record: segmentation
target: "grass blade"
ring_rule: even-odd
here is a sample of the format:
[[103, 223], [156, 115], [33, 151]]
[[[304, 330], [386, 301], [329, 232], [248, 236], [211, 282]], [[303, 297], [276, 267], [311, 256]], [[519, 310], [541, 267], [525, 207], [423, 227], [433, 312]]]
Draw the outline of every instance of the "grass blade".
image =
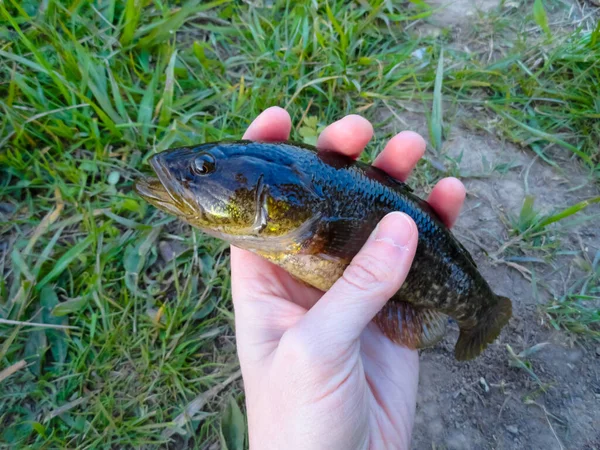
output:
[[199, 2], [196, 0], [186, 4], [164, 20], [155, 22], [150, 26], [136, 30], [136, 36], [140, 37], [147, 33], [149, 34], [140, 39], [140, 44], [143, 48], [160, 43], [160, 42], [170, 38], [185, 22], [198, 13], [213, 9], [225, 3], [231, 2], [231, 0], [217, 0], [210, 2]]
[[157, 72], [155, 72], [151, 82], [146, 86], [146, 90], [139, 105], [137, 121], [141, 129], [141, 138], [144, 143], [147, 139], [152, 122], [152, 118], [155, 88], [157, 80]]
[[55, 279], [67, 268], [69, 264], [90, 246], [94, 239], [93, 235], [89, 235], [86, 239], [82, 240], [65, 253], [56, 263], [53, 268], [36, 286], [36, 291], [40, 291], [47, 283]]
[[340, 53], [345, 66], [347, 61], [346, 59], [347, 55], [348, 39], [346, 34], [330, 7], [328, 1], [326, 4], [326, 11], [328, 18], [338, 35], [340, 40]]
[[434, 147], [439, 153], [442, 149], [443, 129], [442, 90], [444, 66], [443, 49], [442, 49], [439, 57], [435, 80], [433, 97], [433, 101], [430, 125], [430, 132]]
[[544, 219], [538, 225], [539, 228], [542, 228], [550, 224], [557, 222], [578, 212], [586, 208], [591, 204], [600, 203], [600, 196], [599, 196], [578, 203], [565, 209], [558, 213]]
[[232, 450], [244, 450], [245, 432], [245, 420], [242, 412], [234, 398], [230, 396], [226, 407], [221, 419], [221, 427], [220, 431], [221, 445], [221, 449]]
[[170, 58], [165, 74], [166, 78], [164, 92], [163, 91], [161, 110], [159, 118], [159, 126], [164, 127], [169, 123], [172, 113], [173, 96], [175, 80], [174, 73], [175, 64], [177, 57], [177, 50], [174, 50]]
[[127, 46], [132, 40], [135, 33], [140, 16], [141, 10], [140, 0], [127, 0], [127, 1], [123, 15], [123, 23], [124, 21], [123, 31], [120, 38], [120, 41], [123, 46]]
[[543, 0], [535, 0], [533, 7], [533, 14], [535, 22], [539, 25], [546, 34], [548, 38], [552, 37], [548, 22], [548, 18], [545, 10], [543, 4]]
[[559, 138], [551, 134], [539, 130], [519, 121], [513, 117], [495, 107], [492, 107], [497, 113], [531, 133], [535, 136], [539, 137], [543, 139], [561, 146], [571, 151], [577, 155], [592, 168], [594, 165], [590, 157], [579, 149]]

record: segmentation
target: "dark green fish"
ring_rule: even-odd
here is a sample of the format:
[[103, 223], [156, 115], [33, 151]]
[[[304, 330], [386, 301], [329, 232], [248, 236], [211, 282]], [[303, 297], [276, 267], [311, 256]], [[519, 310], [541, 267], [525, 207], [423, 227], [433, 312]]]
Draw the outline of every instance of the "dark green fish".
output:
[[412, 267], [404, 284], [374, 320], [385, 334], [394, 341], [412, 348], [420, 348], [432, 345], [444, 336], [448, 315], [455, 319], [461, 329], [454, 356], [460, 360], [472, 359], [496, 338], [511, 316], [511, 303], [509, 299], [495, 295], [477, 269], [472, 257], [442, 222], [427, 202], [414, 195], [409, 187], [376, 168], [339, 154], [293, 143], [265, 143], [240, 141], [203, 144], [196, 147], [169, 150], [153, 156], [150, 162], [158, 177], [137, 181], [136, 191], [151, 204], [178, 217], [209, 234], [256, 253], [282, 267], [295, 277], [321, 290], [328, 290], [339, 277], [380, 220], [391, 211], [403, 211], [413, 218], [419, 230], [418, 246]]

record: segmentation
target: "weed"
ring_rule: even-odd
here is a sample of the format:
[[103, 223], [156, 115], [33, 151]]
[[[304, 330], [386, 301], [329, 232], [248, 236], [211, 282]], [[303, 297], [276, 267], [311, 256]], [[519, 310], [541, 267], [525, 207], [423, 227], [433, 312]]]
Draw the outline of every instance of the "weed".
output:
[[584, 271], [585, 275], [572, 284], [564, 295], [555, 301], [546, 308], [551, 323], [556, 329], [563, 328], [578, 335], [592, 336], [600, 340], [600, 252], [597, 252], [593, 260], [579, 259], [579, 266]]

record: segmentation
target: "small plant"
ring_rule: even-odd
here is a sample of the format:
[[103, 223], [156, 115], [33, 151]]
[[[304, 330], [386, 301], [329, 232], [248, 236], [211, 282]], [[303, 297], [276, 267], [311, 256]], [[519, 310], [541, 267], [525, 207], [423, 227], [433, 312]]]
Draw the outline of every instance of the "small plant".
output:
[[549, 26], [548, 22], [548, 18], [543, 4], [543, 0], [535, 0], [533, 7], [533, 16], [535, 21], [542, 29], [549, 39], [552, 35]]
[[528, 358], [545, 347], [549, 343], [543, 342], [524, 350], [517, 354], [510, 345], [506, 345], [508, 356], [508, 360], [509, 366], [521, 369], [530, 375], [532, 379], [536, 381], [542, 391], [544, 391], [550, 386], [547, 384], [542, 382], [533, 369], [533, 365]]
[[[543, 246], [548, 233], [548, 227], [552, 224], [559, 222], [583, 210], [593, 203], [600, 203], [600, 197], [596, 197], [583, 201], [552, 214], [542, 214], [534, 208], [534, 202], [535, 200], [533, 196], [527, 196], [524, 200], [519, 216], [511, 219], [511, 234], [520, 238], [525, 241], [531, 241], [534, 246]], [[591, 216], [586, 219], [591, 219]]]
[[585, 275], [570, 286], [567, 293], [559, 299], [551, 303], [546, 309], [551, 324], [557, 329], [563, 328], [577, 335], [600, 339], [600, 251], [598, 251], [592, 261], [585, 259], [578, 259], [580, 269], [585, 270]]
[[311, 145], [316, 145], [318, 136], [323, 130], [326, 127], [318, 124], [318, 117], [314, 116], [305, 116], [302, 122], [302, 126], [299, 127], [298, 132], [304, 143]]
[[221, 449], [226, 450], [244, 450], [245, 446], [244, 445], [246, 433], [246, 420], [236, 400], [231, 395], [228, 399], [226, 407], [221, 418], [220, 437]]

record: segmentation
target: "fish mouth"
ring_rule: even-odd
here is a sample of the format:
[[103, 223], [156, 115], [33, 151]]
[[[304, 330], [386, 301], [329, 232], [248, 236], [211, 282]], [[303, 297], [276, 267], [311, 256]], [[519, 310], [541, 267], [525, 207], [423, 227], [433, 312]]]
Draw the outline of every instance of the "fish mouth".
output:
[[134, 185], [134, 189], [138, 195], [139, 195], [148, 202], [161, 210], [180, 216], [184, 213], [176, 201], [158, 178], [148, 177], [137, 179]]
[[172, 197], [159, 179], [154, 177], [149, 177], [145, 178], [140, 178], [135, 181], [134, 188], [137, 194], [146, 200], [152, 203], [159, 202], [172, 202]]
[[180, 216], [185, 215], [194, 209], [189, 203], [186, 198], [186, 194], [183, 189], [159, 160], [158, 154], [149, 160], [151, 165], [158, 177], [149, 177], [137, 179], [134, 185], [134, 190], [144, 199], [158, 208]]

